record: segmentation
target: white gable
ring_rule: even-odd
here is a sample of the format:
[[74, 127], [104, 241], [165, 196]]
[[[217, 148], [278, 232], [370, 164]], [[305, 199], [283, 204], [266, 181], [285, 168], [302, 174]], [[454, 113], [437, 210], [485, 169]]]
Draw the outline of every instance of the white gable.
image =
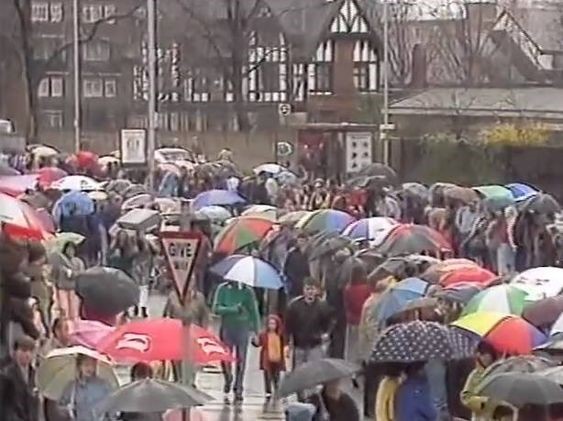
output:
[[330, 31], [333, 33], [369, 33], [369, 27], [366, 21], [361, 14], [358, 6], [355, 0], [345, 0], [340, 9], [339, 12], [330, 25]]

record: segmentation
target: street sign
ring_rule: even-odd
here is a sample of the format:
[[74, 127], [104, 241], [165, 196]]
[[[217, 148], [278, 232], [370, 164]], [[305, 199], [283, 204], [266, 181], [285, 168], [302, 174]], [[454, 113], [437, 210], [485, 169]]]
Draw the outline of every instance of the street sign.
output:
[[160, 233], [161, 241], [171, 275], [173, 279], [176, 291], [181, 302], [183, 303], [193, 271], [194, 265], [198, 255], [199, 247], [201, 243], [201, 234], [191, 231], [164, 231]]
[[145, 129], [123, 129], [121, 132], [120, 144], [121, 150], [121, 160], [123, 165], [142, 165], [147, 163], [147, 150], [146, 133]]

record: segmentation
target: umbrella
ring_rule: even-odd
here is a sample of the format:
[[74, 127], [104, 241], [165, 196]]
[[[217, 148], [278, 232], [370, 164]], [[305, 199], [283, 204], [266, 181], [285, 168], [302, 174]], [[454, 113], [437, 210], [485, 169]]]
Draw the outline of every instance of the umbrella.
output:
[[520, 211], [523, 212], [533, 212], [543, 214], [551, 214], [559, 212], [561, 209], [561, 207], [557, 200], [552, 196], [548, 194], [543, 193], [539, 193], [530, 197], [523, 202]]
[[123, 198], [124, 201], [126, 201], [137, 196], [149, 193], [146, 188], [146, 187], [140, 184], [132, 184], [124, 190], [121, 194]]
[[100, 190], [100, 183], [89, 177], [80, 175], [71, 175], [62, 178], [56, 181], [51, 184], [51, 188], [61, 190], [87, 191]]
[[430, 285], [429, 283], [418, 278], [408, 278], [397, 283], [382, 295], [374, 310], [374, 316], [379, 323], [383, 323], [393, 316], [405, 309], [409, 302], [422, 297], [426, 294]]
[[322, 232], [340, 232], [355, 220], [350, 214], [338, 210], [328, 209], [324, 209], [311, 212], [298, 221], [295, 227], [311, 234]]
[[179, 166], [173, 163], [162, 163], [158, 165], [158, 169], [163, 173], [169, 173], [173, 174], [178, 177], [182, 176], [181, 175], [181, 170]]
[[90, 198], [95, 202], [101, 202], [105, 201], [109, 199], [109, 195], [104, 191], [92, 191], [87, 193]]
[[280, 386], [279, 395], [283, 397], [306, 390], [311, 389], [319, 385], [351, 376], [361, 369], [356, 365], [340, 359], [324, 358], [316, 361], [311, 361], [297, 367], [291, 372], [285, 375]]
[[261, 217], [275, 221], [277, 220], [278, 208], [273, 206], [265, 205], [252, 205], [243, 212], [242, 211], [242, 216], [248, 216]]
[[376, 339], [371, 356], [374, 362], [383, 363], [408, 363], [428, 361], [433, 359], [452, 360], [468, 358], [472, 356], [477, 342], [471, 338], [463, 335], [448, 327], [434, 322], [414, 321], [391, 326], [382, 332]]
[[241, 204], [243, 204], [247, 201], [244, 199], [235, 192], [226, 190], [208, 190], [210, 191], [203, 192], [197, 195], [193, 202], [193, 207], [197, 210], [205, 206], [215, 205], [226, 206], [231, 206]]
[[0, 221], [4, 226], [4, 231], [13, 236], [41, 240], [47, 237], [48, 233], [38, 214], [35, 210], [25, 203], [5, 194], [0, 193]]
[[446, 274], [462, 268], [473, 267], [479, 267], [477, 263], [473, 261], [466, 259], [445, 259], [447, 260], [440, 261], [430, 266], [425, 272], [421, 274], [421, 277], [433, 283], [439, 283], [441, 278]]
[[122, 203], [121, 208], [122, 212], [127, 212], [135, 209], [148, 207], [154, 203], [154, 199], [153, 196], [147, 193], [143, 193], [129, 198]]
[[420, 199], [427, 200], [429, 192], [427, 187], [419, 183], [413, 182], [409, 182], [407, 183], [403, 183], [401, 190], [405, 195], [415, 197]]
[[337, 236], [336, 237], [327, 239], [326, 241], [322, 241], [320, 244], [312, 248], [308, 254], [309, 260], [315, 260], [320, 258], [328, 254], [336, 252], [345, 248], [352, 248], [352, 244], [350, 240], [344, 237]]
[[464, 304], [466, 304], [478, 293], [484, 288], [477, 284], [468, 284], [460, 283], [445, 288], [436, 292], [433, 296], [443, 299]]
[[38, 181], [38, 176], [34, 174], [28, 174], [24, 175], [0, 176], [0, 192], [14, 197], [18, 197], [28, 191], [36, 190]]
[[98, 158], [98, 164], [103, 167], [108, 167], [110, 164], [115, 165], [119, 165], [120, 163], [120, 159], [110, 155], [106, 155]]
[[275, 175], [284, 171], [287, 171], [287, 169], [281, 165], [280, 165], [276, 163], [264, 163], [254, 168], [253, 171], [256, 174], [265, 173], [269, 173]]
[[[537, 374], [555, 382], [561, 386], [563, 386], [563, 367], [554, 364], [537, 371]], [[552, 360], [547, 360], [550, 361]]]
[[392, 168], [387, 165], [380, 163], [376, 162], [362, 168], [357, 174], [359, 176], [379, 176], [383, 177], [391, 184], [395, 184], [398, 179], [397, 173]]
[[510, 190], [516, 202], [524, 201], [529, 198], [540, 193], [537, 189], [526, 184], [520, 183], [513, 183], [505, 185], [505, 187]]
[[82, 235], [77, 233], [69, 232], [62, 232], [57, 234], [47, 242], [46, 246], [49, 251], [53, 251], [62, 252], [64, 248], [68, 243], [72, 243], [76, 246], [80, 245], [86, 238]]
[[541, 328], [554, 325], [563, 312], [563, 296], [559, 296], [555, 297], [550, 297], [528, 304], [522, 313], [522, 317], [534, 325]]
[[368, 279], [371, 278], [372, 272], [381, 264], [385, 261], [385, 258], [379, 253], [375, 250], [371, 249], [364, 249], [358, 251], [354, 254], [355, 258], [361, 261], [364, 265], [368, 274]]
[[80, 355], [89, 357], [97, 361], [97, 376], [108, 382], [112, 388], [117, 388], [119, 383], [115, 372], [112, 367], [112, 363], [108, 358], [93, 350], [80, 346], [56, 349], [47, 354], [45, 358], [39, 366], [36, 375], [36, 380], [37, 386], [42, 395], [47, 398], [58, 401], [62, 396], [65, 389], [69, 383], [77, 378], [76, 367], [76, 358]]
[[546, 336], [532, 325], [520, 317], [490, 312], [480, 312], [467, 315], [452, 323], [452, 326], [460, 328], [479, 336], [484, 339], [499, 352], [511, 355], [518, 355], [529, 354], [537, 346], [545, 342]]
[[488, 367], [484, 373], [483, 378], [494, 375], [504, 373], [533, 373], [558, 365], [555, 361], [542, 357], [531, 355], [520, 355], [498, 360]]
[[395, 256], [409, 254], [417, 254], [427, 252], [438, 255], [443, 252], [451, 251], [451, 246], [445, 238], [438, 232], [427, 226], [410, 224], [402, 224], [393, 228], [387, 237], [377, 249], [382, 253], [389, 256]]
[[537, 267], [535, 268], [529, 269], [517, 275], [511, 280], [510, 284], [521, 289], [528, 292], [530, 301], [535, 301], [540, 299], [557, 296], [563, 291], [563, 268], [551, 267]]
[[211, 267], [211, 271], [229, 281], [233, 281], [242, 283], [252, 287], [258, 287], [270, 289], [280, 289], [283, 285], [280, 275], [274, 267], [268, 263], [258, 258], [244, 255], [232, 255], [222, 260]]
[[204, 218], [212, 221], [223, 222], [228, 220], [232, 218], [233, 216], [229, 210], [221, 206], [204, 206], [196, 212], [196, 216], [200, 216]]
[[113, 315], [117, 314], [138, 303], [139, 293], [139, 287], [129, 276], [122, 271], [117, 269], [105, 267], [93, 267], [76, 276], [76, 292], [82, 299], [85, 305], [103, 314]]
[[69, 175], [63, 170], [59, 168], [55, 167], [46, 167], [39, 169], [36, 173], [38, 176], [38, 182], [41, 187], [45, 189], [49, 188], [53, 183]]
[[90, 320], [76, 320], [71, 323], [69, 332], [71, 341], [73, 344], [83, 346], [94, 350], [98, 344], [109, 334], [114, 331], [114, 328], [102, 322]]
[[133, 362], [142, 361], [147, 362], [167, 360], [177, 361], [187, 358], [196, 364], [203, 365], [221, 361], [233, 361], [233, 357], [228, 349], [214, 334], [199, 326], [192, 324], [188, 327], [184, 326], [181, 320], [165, 318], [147, 319], [130, 322], [118, 327], [97, 345], [98, 350], [118, 361], [127, 362]]
[[493, 272], [475, 265], [463, 267], [445, 274], [439, 280], [440, 285], [445, 286], [452, 286], [460, 283], [469, 284], [467, 283], [480, 285], [486, 287], [495, 281], [497, 277]]
[[267, 219], [247, 216], [235, 218], [225, 227], [221, 231], [215, 238], [214, 251], [230, 254], [235, 253], [247, 247], [260, 244], [259, 243], [273, 227], [275, 223]]
[[282, 216], [277, 220], [279, 224], [292, 226], [299, 222], [306, 215], [310, 214], [312, 212], [301, 210], [299, 211], [293, 211], [286, 214]]
[[108, 397], [95, 409], [98, 414], [121, 412], [134, 413], [161, 413], [171, 409], [188, 408], [195, 406], [203, 405], [214, 398], [194, 388], [175, 383], [154, 379], [144, 379], [126, 385], [115, 391]]
[[52, 147], [43, 145], [38, 145], [30, 149], [32, 153], [35, 157], [41, 158], [44, 157], [51, 157], [55, 156], [59, 154], [58, 150]]
[[453, 187], [448, 187], [444, 189], [444, 197], [452, 200], [456, 200], [467, 204], [478, 200], [479, 197], [475, 190], [465, 187], [455, 186], [451, 186]]
[[371, 240], [371, 244], [376, 247], [382, 243], [388, 233], [388, 230], [398, 224], [398, 222], [391, 218], [385, 217], [373, 217], [371, 218], [367, 218], [361, 219], [350, 224], [342, 231], [342, 235], [347, 236], [353, 239], [358, 239]]
[[550, 336], [554, 336], [563, 333], [563, 313], [559, 315], [557, 319], [554, 323], [550, 331]]
[[90, 151], [77, 151], [76, 157], [78, 164], [80, 168], [88, 169], [92, 169], [97, 167], [98, 161], [98, 156], [94, 153]]
[[463, 314], [468, 314], [482, 311], [494, 312], [508, 314], [521, 315], [524, 309], [527, 293], [519, 289], [506, 284], [503, 284], [490, 287], [480, 292], [470, 300], [464, 309]]
[[86, 216], [94, 213], [95, 209], [95, 205], [93, 200], [87, 193], [79, 191], [70, 191], [62, 196], [54, 205], [52, 212], [54, 219], [59, 225], [62, 219], [71, 215], [78, 216]]
[[298, 181], [298, 176], [292, 172], [288, 170], [285, 170], [275, 175], [275, 179], [277, 180], [279, 184], [284, 185], [289, 185], [296, 184]]
[[116, 180], [112, 180], [106, 185], [105, 190], [108, 192], [114, 192], [118, 194], [122, 195], [122, 193], [126, 191], [132, 184], [129, 180], [123, 179], [118, 179]]
[[500, 210], [515, 203], [513, 196], [510, 190], [503, 186], [497, 185], [489, 185], [485, 186], [473, 187], [483, 198], [485, 205], [490, 209], [495, 211]]
[[537, 373], [501, 373], [486, 378], [476, 389], [475, 394], [478, 396], [488, 397], [497, 401], [507, 402], [517, 407], [521, 407], [527, 405], [536, 405], [545, 406], [563, 402], [563, 390], [556, 382], [545, 377]]
[[0, 176], [16, 176], [21, 174], [19, 171], [5, 164], [0, 164]]

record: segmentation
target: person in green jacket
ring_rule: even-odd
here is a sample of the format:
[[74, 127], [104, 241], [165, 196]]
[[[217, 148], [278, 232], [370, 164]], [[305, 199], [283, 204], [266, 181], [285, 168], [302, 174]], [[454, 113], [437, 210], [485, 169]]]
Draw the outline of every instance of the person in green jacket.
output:
[[[257, 333], [261, 325], [256, 296], [253, 289], [240, 283], [232, 282], [225, 282], [217, 287], [212, 306], [212, 312], [221, 317], [220, 338], [231, 350], [236, 352], [236, 372], [233, 389], [236, 401], [243, 401], [243, 386], [247, 352], [249, 340]], [[232, 367], [230, 363], [222, 363], [222, 367], [225, 381], [224, 388], [224, 393], [229, 394], [233, 385]]]

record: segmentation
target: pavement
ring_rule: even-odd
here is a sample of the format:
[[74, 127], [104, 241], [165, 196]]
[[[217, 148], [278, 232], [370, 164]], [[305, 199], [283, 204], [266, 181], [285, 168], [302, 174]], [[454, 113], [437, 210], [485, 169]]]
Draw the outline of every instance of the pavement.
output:
[[[245, 380], [244, 401], [239, 404], [234, 404], [232, 393], [229, 400], [225, 400], [223, 392], [223, 377], [219, 369], [215, 370], [206, 370], [197, 374], [196, 384], [198, 388], [212, 396], [214, 400], [199, 409], [204, 415], [205, 421], [258, 420], [272, 421], [285, 420], [281, 402], [267, 401], [263, 389], [263, 376], [259, 368], [259, 352], [257, 348], [249, 346], [249, 353], [247, 361]], [[150, 296], [149, 305], [149, 315], [153, 317], [160, 317], [163, 313], [166, 297], [155, 292]], [[122, 384], [130, 381], [130, 366], [119, 366], [116, 371]]]

